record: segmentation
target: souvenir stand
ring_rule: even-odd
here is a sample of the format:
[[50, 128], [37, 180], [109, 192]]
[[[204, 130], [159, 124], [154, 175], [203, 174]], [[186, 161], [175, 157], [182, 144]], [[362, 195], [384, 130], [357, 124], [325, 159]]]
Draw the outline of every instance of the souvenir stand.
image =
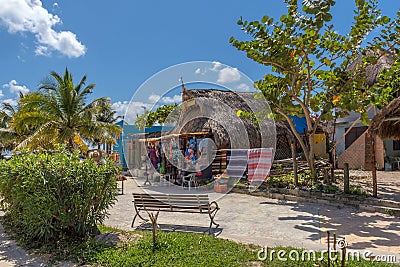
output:
[[197, 160], [203, 155], [202, 159], [206, 159], [211, 156], [212, 152], [207, 149], [208, 146], [203, 144], [207, 141], [213, 137], [209, 132], [194, 132], [192, 133], [170, 134], [155, 138], [144, 138], [139, 140], [146, 147], [148, 159], [150, 159], [151, 165], [158, 173], [165, 175], [170, 182], [177, 184], [182, 184], [182, 177], [190, 173], [197, 172], [199, 180], [211, 178], [212, 173], [206, 171], [209, 169], [211, 170], [212, 166], [205, 169], [204, 174], [207, 174], [208, 178], [198, 172], [207, 166], [202, 166]]

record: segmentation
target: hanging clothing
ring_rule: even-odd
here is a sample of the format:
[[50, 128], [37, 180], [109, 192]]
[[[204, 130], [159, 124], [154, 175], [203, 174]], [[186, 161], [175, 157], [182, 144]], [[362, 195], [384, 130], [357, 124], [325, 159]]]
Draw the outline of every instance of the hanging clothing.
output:
[[247, 167], [248, 157], [248, 149], [233, 149], [229, 151], [227, 157], [228, 163], [226, 171], [227, 173], [230, 177], [239, 178], [243, 177]]
[[149, 147], [148, 148], [148, 156], [150, 159], [151, 163], [156, 170], [158, 167], [158, 162], [155, 148], [151, 146]]
[[248, 150], [248, 181], [263, 181], [269, 176], [270, 170], [272, 166], [273, 148], [257, 148]]
[[177, 141], [174, 139], [172, 139], [171, 142], [172, 159], [172, 160], [175, 164], [177, 163], [179, 159], [179, 154], [180, 156], [181, 152], [179, 149], [179, 146]]

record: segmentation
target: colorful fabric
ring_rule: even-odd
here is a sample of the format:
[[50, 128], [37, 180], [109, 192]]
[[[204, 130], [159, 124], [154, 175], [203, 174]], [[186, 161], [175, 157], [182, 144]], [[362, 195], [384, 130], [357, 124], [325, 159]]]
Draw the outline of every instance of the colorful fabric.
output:
[[269, 175], [272, 164], [273, 151], [272, 148], [257, 148], [248, 150], [248, 181], [264, 181]]
[[230, 177], [241, 178], [245, 172], [247, 167], [248, 155], [248, 149], [233, 149], [229, 151], [227, 152], [229, 152], [227, 156], [228, 163], [227, 167], [226, 172]]

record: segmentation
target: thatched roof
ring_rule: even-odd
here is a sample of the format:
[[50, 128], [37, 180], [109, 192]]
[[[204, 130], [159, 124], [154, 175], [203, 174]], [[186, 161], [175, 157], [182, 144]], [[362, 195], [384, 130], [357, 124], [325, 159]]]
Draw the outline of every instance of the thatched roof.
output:
[[253, 93], [246, 93], [212, 89], [187, 89], [183, 91], [183, 99], [182, 112], [178, 123], [173, 132], [176, 133], [189, 132], [208, 131], [212, 133], [216, 144], [218, 148], [246, 148], [269, 147], [275, 147], [275, 141], [276, 135], [283, 135], [288, 136], [288, 140], [294, 140], [293, 135], [289, 129], [283, 122], [276, 124], [276, 130], [274, 121], [269, 119], [265, 119], [257, 126], [252, 119], [240, 117], [236, 116], [239, 110], [246, 112], [265, 110], [265, 102], [255, 99]]
[[[393, 63], [396, 59], [395, 58], [390, 52], [386, 50], [383, 50], [379, 52], [380, 54], [376, 64], [372, 65], [368, 65], [366, 68], [366, 82], [368, 86], [372, 86], [373, 84], [377, 82], [380, 72], [385, 68], [390, 68]], [[370, 50], [367, 50], [365, 56], [363, 55], [358, 56], [356, 60], [347, 68], [348, 71], [353, 72], [357, 66], [361, 66], [363, 63], [363, 58], [366, 56], [379, 56], [374, 52]]]
[[369, 131], [373, 134], [377, 135], [383, 139], [400, 139], [400, 97], [392, 101], [381, 110], [373, 119], [369, 127]]

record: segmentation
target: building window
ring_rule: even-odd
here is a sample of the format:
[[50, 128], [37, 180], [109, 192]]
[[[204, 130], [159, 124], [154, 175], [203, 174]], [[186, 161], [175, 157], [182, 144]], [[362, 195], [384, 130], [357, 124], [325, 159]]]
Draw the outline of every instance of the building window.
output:
[[[368, 128], [367, 126], [363, 126], [359, 127], [355, 127], [353, 128], [346, 134], [345, 139], [345, 149], [346, 149], [362, 135]], [[348, 128], [346, 128], [345, 130], [347, 133]]]
[[400, 150], [400, 140], [393, 140], [393, 150]]

